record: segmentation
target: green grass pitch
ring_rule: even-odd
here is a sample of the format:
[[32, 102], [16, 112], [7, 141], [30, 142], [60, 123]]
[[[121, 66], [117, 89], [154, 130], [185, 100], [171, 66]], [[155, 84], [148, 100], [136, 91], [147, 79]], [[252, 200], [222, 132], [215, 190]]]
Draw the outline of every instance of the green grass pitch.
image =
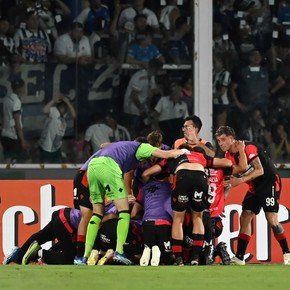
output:
[[46, 289], [53, 290], [51, 289], [106, 290], [163, 290], [192, 289], [201, 290], [205, 289], [220, 290], [237, 290], [241, 289], [246, 290], [265, 290], [269, 289], [278, 290], [285, 290], [290, 289], [290, 266], [276, 265], [268, 265], [224, 266], [217, 265], [213, 266], [197, 266], [193, 267], [187, 266], [182, 267], [172, 266], [149, 267], [131, 266], [39, 266], [32, 265], [24, 266], [15, 265], [0, 266], [0, 289], [6, 290], [11, 289], [39, 290]]

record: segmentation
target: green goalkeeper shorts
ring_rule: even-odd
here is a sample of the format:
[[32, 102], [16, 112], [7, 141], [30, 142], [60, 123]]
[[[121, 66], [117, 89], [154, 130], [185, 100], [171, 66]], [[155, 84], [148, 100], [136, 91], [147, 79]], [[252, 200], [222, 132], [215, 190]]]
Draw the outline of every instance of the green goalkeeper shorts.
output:
[[115, 200], [126, 198], [127, 194], [124, 183], [123, 174], [118, 164], [114, 160], [109, 157], [95, 157], [89, 163], [87, 172], [91, 202], [94, 204], [99, 203], [104, 203], [105, 198], [110, 201]]

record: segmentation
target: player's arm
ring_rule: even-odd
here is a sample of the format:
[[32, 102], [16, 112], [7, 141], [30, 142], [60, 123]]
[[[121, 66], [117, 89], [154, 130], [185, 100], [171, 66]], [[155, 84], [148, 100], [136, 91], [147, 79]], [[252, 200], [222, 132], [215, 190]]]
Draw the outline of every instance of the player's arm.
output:
[[144, 183], [148, 182], [151, 176], [157, 175], [157, 174], [161, 173], [162, 169], [162, 167], [158, 164], [157, 164], [145, 170], [142, 174], [142, 179]]
[[248, 166], [247, 157], [245, 151], [245, 142], [239, 140], [235, 142], [235, 145], [239, 152], [239, 161], [237, 165], [233, 165], [233, 170], [232, 174], [234, 175], [243, 173], [247, 170]]
[[212, 167], [215, 168], [220, 168], [231, 167], [232, 165], [232, 161], [226, 158], [213, 158], [212, 161]]
[[138, 215], [143, 209], [142, 205], [138, 202], [135, 202], [131, 211], [131, 218], [133, 219], [138, 217], [140, 215]]
[[134, 176], [134, 170], [132, 170], [130, 171], [125, 173], [124, 176], [124, 181], [126, 190], [128, 195], [132, 194], [132, 184]]
[[153, 151], [152, 156], [155, 157], [164, 159], [173, 158], [177, 157], [185, 153], [185, 151], [178, 149], [167, 150], [155, 149], [157, 150]]
[[264, 174], [264, 170], [259, 157], [257, 155], [250, 163], [251, 167], [252, 165], [253, 170], [248, 174], [238, 178], [236, 177], [232, 177], [229, 181], [230, 186], [233, 187], [234, 187], [246, 182], [250, 182], [257, 178], [258, 177], [263, 175]]

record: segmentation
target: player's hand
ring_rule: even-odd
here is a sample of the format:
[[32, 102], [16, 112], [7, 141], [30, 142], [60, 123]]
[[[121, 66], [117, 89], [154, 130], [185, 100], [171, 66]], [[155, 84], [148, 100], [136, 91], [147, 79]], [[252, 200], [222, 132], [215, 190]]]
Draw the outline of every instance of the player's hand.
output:
[[238, 151], [242, 152], [240, 151], [244, 151], [245, 147], [245, 141], [241, 140], [237, 140], [235, 141], [236, 149], [237, 147]]

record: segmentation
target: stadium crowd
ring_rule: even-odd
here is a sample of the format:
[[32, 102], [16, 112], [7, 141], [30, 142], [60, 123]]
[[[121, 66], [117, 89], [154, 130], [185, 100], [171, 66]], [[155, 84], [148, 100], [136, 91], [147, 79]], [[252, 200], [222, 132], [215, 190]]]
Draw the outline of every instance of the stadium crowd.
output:
[[[181, 134], [180, 128], [183, 118], [193, 113], [193, 97], [192, 72], [186, 65], [191, 65], [193, 46], [191, 26], [192, 20], [192, 1], [111, 0], [44, 0], [40, 1], [24, 0], [0, 1], [0, 46], [2, 87], [0, 94], [3, 100], [1, 140], [1, 162], [35, 163], [82, 163], [104, 142], [130, 140], [156, 129], [162, 130], [164, 142], [170, 146]], [[290, 158], [289, 131], [289, 40], [289, 19], [290, 1], [284, 0], [269, 1], [263, 0], [213, 0], [213, 129], [230, 124], [241, 138], [256, 142], [266, 148], [275, 162], [288, 163]], [[84, 95], [82, 81], [78, 81], [83, 68], [90, 73], [92, 67], [115, 67], [106, 74], [114, 79], [117, 70], [118, 79], [115, 90], [109, 96], [98, 86], [90, 91], [101, 89], [99, 93], [107, 102], [100, 101], [83, 105], [84, 98], [94, 99]], [[52, 64], [72, 67], [76, 78], [66, 84], [66, 88], [51, 92], [47, 85], [34, 92], [28, 76], [34, 72], [25, 71], [25, 67], [45, 66], [45, 72], [50, 71]], [[163, 69], [164, 64], [176, 66], [173, 70]], [[35, 119], [35, 110], [39, 110], [40, 119]], [[93, 75], [89, 87], [96, 80]], [[47, 78], [42, 84], [53, 80]], [[124, 68], [125, 63], [130, 69]], [[75, 89], [75, 95], [70, 94]]]

